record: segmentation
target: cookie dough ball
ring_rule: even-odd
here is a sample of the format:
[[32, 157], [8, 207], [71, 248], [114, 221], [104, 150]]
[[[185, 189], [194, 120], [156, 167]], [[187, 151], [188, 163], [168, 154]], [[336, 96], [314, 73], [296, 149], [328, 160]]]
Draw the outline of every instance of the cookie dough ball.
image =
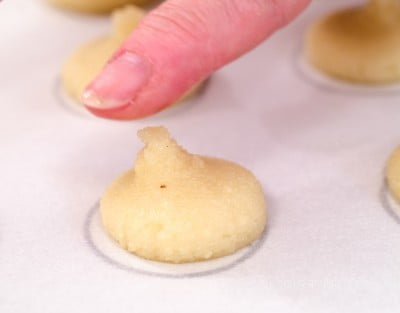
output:
[[390, 158], [387, 164], [386, 171], [386, 176], [388, 184], [389, 189], [393, 197], [400, 203], [400, 145], [393, 153]]
[[84, 90], [87, 86], [103, 68], [123, 41], [138, 24], [145, 14], [145, 11], [135, 6], [128, 6], [114, 11], [112, 15], [113, 33], [107, 37], [101, 38], [85, 44], [69, 57], [63, 68], [61, 77], [64, 90], [76, 101], [80, 102], [80, 98]]
[[139, 136], [146, 145], [138, 154], [134, 168], [124, 174], [113, 183], [101, 199], [100, 207], [103, 224], [108, 233], [125, 249], [141, 257], [152, 260], [175, 263], [194, 262], [228, 255], [250, 244], [261, 236], [266, 224], [266, 207], [262, 187], [252, 173], [237, 164], [224, 160], [190, 154], [177, 144], [164, 127], [151, 127], [139, 131]]
[[333, 77], [352, 82], [368, 84], [381, 84], [394, 82], [400, 80], [400, 0], [374, 0], [365, 6], [340, 11], [326, 17], [312, 25], [306, 36], [305, 47], [306, 57], [311, 64], [320, 70]]
[[64, 9], [77, 11], [87, 13], [93, 13], [98, 14], [107, 13], [119, 7], [130, 4], [139, 5], [146, 5], [150, 3], [154, 2], [154, 0], [47, 0], [52, 4], [59, 7]]
[[[62, 85], [67, 94], [78, 103], [81, 103], [81, 95], [90, 82], [95, 78], [122, 43], [137, 26], [145, 15], [145, 11], [135, 6], [127, 6], [113, 12], [112, 16], [113, 32], [108, 36], [94, 40], [82, 46], [68, 58], [63, 67], [61, 77]], [[186, 99], [191, 96], [201, 88], [202, 81], [187, 92], [179, 101]]]

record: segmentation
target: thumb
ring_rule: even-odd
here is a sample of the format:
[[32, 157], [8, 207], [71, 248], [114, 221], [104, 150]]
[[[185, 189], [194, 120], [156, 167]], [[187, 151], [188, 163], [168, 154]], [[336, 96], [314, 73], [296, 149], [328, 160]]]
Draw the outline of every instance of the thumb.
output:
[[150, 13], [124, 43], [99, 75], [87, 88], [83, 95], [85, 106], [93, 113], [102, 117], [118, 119], [133, 119], [143, 117], [158, 112], [178, 99], [195, 84], [206, 78], [214, 71], [253, 48], [266, 38], [274, 31], [294, 18], [311, 0], [169, 0]]

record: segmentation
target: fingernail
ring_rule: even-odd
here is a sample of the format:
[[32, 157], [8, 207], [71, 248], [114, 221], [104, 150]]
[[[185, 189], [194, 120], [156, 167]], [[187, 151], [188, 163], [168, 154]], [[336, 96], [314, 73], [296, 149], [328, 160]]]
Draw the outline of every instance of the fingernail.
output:
[[151, 67], [149, 63], [141, 57], [131, 52], [124, 52], [107, 64], [99, 76], [87, 87], [82, 96], [82, 101], [86, 106], [95, 108], [106, 109], [121, 107], [125, 106], [132, 101], [137, 95], [140, 89], [146, 85], [151, 75]]

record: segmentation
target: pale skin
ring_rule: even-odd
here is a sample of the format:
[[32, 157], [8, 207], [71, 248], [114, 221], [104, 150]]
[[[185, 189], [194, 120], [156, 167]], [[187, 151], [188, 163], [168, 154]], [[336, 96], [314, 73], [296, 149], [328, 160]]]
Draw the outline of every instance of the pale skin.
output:
[[204, 79], [223, 66], [239, 57], [255, 47], [270, 36], [275, 31], [284, 26], [292, 20], [308, 5], [311, 0], [168, 0], [149, 14], [123, 44], [100, 74], [87, 88], [82, 97], [84, 103], [88, 110], [101, 117], [117, 119], [137, 119], [156, 113], [173, 103], [195, 84]]

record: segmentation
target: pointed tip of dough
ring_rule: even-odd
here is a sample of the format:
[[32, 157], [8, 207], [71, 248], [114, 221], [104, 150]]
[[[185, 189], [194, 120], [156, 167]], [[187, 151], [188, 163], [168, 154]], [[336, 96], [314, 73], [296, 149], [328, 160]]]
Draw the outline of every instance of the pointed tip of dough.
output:
[[198, 156], [188, 153], [176, 144], [165, 127], [148, 127], [139, 131], [138, 135], [146, 144], [137, 157], [134, 170], [129, 171], [116, 181], [111, 186], [102, 198], [100, 206], [103, 224], [108, 233], [125, 249], [139, 256], [155, 261], [178, 263], [196, 262], [232, 254], [250, 244], [261, 236], [266, 225], [266, 206], [262, 187], [253, 174], [240, 166], [228, 161]]
[[155, 126], [151, 127], [146, 127], [138, 131], [138, 136], [146, 145], [152, 142], [169, 141], [173, 139], [170, 135], [169, 131], [163, 126]]

